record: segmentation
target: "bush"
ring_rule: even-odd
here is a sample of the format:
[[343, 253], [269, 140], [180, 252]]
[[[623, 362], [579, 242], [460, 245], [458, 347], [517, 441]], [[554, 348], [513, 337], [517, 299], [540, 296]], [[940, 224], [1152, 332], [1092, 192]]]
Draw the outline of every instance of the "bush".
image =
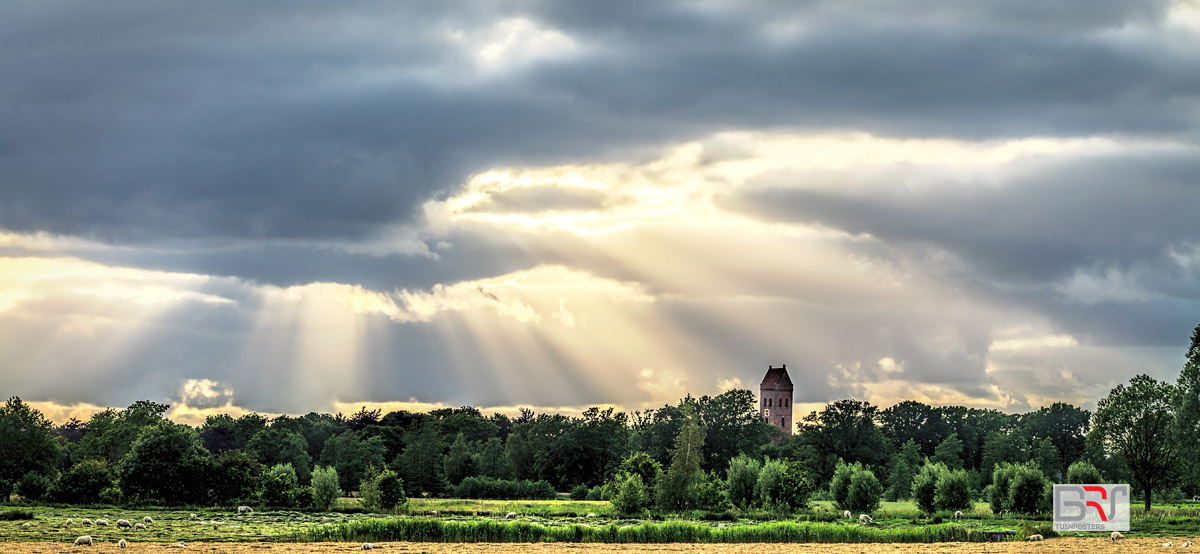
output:
[[276, 464], [262, 474], [260, 481], [260, 500], [263, 505], [290, 508], [298, 507], [297, 497], [293, 492], [299, 484], [294, 470], [291, 464]]
[[32, 509], [26, 509], [11, 509], [1, 512], [0, 513], [0, 521], [26, 520], [30, 520], [34, 519], [34, 513]]
[[577, 501], [584, 500], [587, 498], [589, 490], [587, 486], [583, 484], [579, 484], [572, 488], [569, 495], [571, 499]]
[[913, 499], [921, 511], [927, 514], [932, 514], [937, 511], [936, 502], [936, 494], [937, 484], [943, 474], [948, 471], [943, 464], [926, 462], [913, 479], [912, 488]]
[[1099, 470], [1089, 462], [1081, 460], [1073, 463], [1069, 466], [1067, 473], [1066, 482], [1070, 484], [1100, 484], [1104, 482]]
[[44, 499], [54, 482], [48, 477], [40, 473], [33, 472], [29, 472], [18, 480], [14, 488], [15, 492], [23, 498], [30, 500], [38, 501]]
[[848, 509], [845, 505], [849, 490], [851, 478], [855, 471], [862, 468], [861, 463], [847, 464], [843, 461], [839, 461], [836, 466], [834, 473], [830, 482], [829, 489], [834, 501], [835, 505], [838, 509]]
[[536, 481], [523, 480], [519, 481], [501, 480], [483, 476], [465, 477], [458, 485], [453, 488], [452, 495], [457, 498], [485, 499], [526, 500], [555, 499], [557, 494], [547, 481]]
[[785, 468], [783, 461], [767, 459], [760, 471], [757, 486], [757, 500], [759, 505], [768, 510], [777, 509], [782, 495], [782, 479]]
[[988, 499], [991, 510], [997, 515], [1012, 508], [1009, 502], [1009, 490], [1011, 482], [1016, 470], [1014, 465], [1008, 462], [1004, 462], [996, 465], [993, 471], [993, 481]]
[[712, 512], [721, 512], [729, 510], [732, 506], [728, 499], [727, 490], [724, 481], [720, 479], [716, 472], [710, 472], [703, 475], [698, 487], [697, 496], [697, 509], [706, 510]]
[[586, 498], [589, 501], [594, 501], [609, 500], [610, 497], [609, 492], [609, 488], [605, 485], [600, 485], [589, 489]]
[[113, 505], [121, 504], [124, 499], [124, 494], [122, 489], [118, 486], [114, 485], [106, 488], [99, 493], [99, 500], [101, 503]]
[[1027, 465], [1014, 466], [1015, 471], [1008, 489], [1008, 504], [1013, 511], [1024, 514], [1034, 515], [1047, 511], [1046, 493], [1049, 483], [1040, 470], [1035, 467]]
[[791, 512], [807, 507], [808, 499], [814, 488], [808, 478], [803, 466], [798, 461], [787, 461], [784, 465], [784, 470], [780, 480], [779, 503]]
[[935, 491], [935, 509], [946, 511], [968, 510], [972, 506], [968, 476], [966, 470], [955, 470], [942, 473], [936, 484]]
[[86, 459], [75, 464], [65, 473], [60, 477], [52, 497], [61, 502], [80, 504], [93, 504], [99, 502], [102, 491], [114, 485], [114, 479], [106, 461], [94, 459]]
[[651, 498], [649, 490], [644, 483], [640, 475], [635, 473], [625, 473], [618, 476], [611, 484], [612, 493], [611, 502], [616, 511], [623, 515], [636, 515], [641, 513], [651, 504]]
[[730, 460], [727, 472], [727, 482], [728, 496], [731, 503], [740, 509], [745, 510], [751, 508], [755, 502], [757, 484], [761, 465], [759, 461], [741, 454]]
[[319, 467], [312, 472], [312, 496], [315, 509], [323, 511], [328, 511], [334, 500], [342, 495], [342, 491], [339, 486], [337, 470], [331, 466]]
[[882, 485], [871, 471], [861, 466], [852, 472], [848, 484], [845, 502], [840, 505], [842, 508], [861, 513], [870, 513], [879, 509], [883, 492]]
[[369, 509], [393, 510], [398, 506], [404, 504], [407, 500], [404, 492], [402, 479], [393, 470], [385, 469], [372, 477], [361, 482], [360, 489], [364, 506]]

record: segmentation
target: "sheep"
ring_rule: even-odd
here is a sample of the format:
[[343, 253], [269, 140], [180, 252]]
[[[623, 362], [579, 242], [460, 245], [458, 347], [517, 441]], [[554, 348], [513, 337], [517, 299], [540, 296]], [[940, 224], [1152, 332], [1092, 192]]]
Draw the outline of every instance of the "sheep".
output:
[[1025, 540], [1028, 541], [1043, 541], [1044, 539], [1042, 535], [1038, 534], [1028, 536]]
[[65, 525], [72, 525], [73, 523], [73, 519], [71, 518], [67, 518], [65, 522]]
[[88, 535], [80, 536], [74, 541], [73, 546], [83, 546], [81, 545], [92, 546], [92, 537]]
[[956, 519], [960, 519], [963, 517], [963, 513], [960, 511], [956, 511], [954, 514], [953, 518]]
[[361, 544], [360, 550], [370, 550], [374, 549], [374, 544], [372, 543], [365, 543], [367, 542]]
[[1183, 547], [1189, 547], [1192, 545], [1191, 541], [1186, 541], [1180, 546]]
[[149, 516], [144, 516], [143, 518], [143, 522], [147, 524], [153, 523], [153, 521], [151, 517]]
[[1171, 542], [1165, 542], [1167, 543], [1163, 543], [1162, 547], [1169, 547], [1173, 546], [1173, 543]]
[[589, 513], [585, 516], [588, 518], [594, 518], [598, 517], [596, 513]]
[[248, 506], [238, 506], [236, 511], [240, 514], [241, 513], [253, 513], [253, 509]]
[[843, 517], [847, 519], [852, 519], [852, 514], [849, 510], [845, 510], [843, 513]]
[[1125, 539], [1125, 537], [1118, 531], [1113, 531], [1110, 536], [1111, 540], [1115, 542], [1116, 541], [1121, 541]]
[[146, 524], [140, 523], [136, 523], [133, 527], [134, 530], [146, 530], [147, 528]]
[[129, 520], [124, 519], [120, 519], [115, 522], [117, 528], [131, 528], [132, 526]]
[[181, 541], [175, 546], [182, 548], [186, 547], [186, 543], [182, 541]]
[[93, 524], [92, 520], [87, 518], [83, 518], [82, 520], [81, 518], [81, 525], [91, 525]]
[[109, 522], [105, 519], [96, 519], [93, 523], [97, 526], [109, 526]]
[[197, 514], [193, 513], [192, 512], [189, 516], [190, 521], [191, 520], [195, 520], [198, 518]]
[[514, 518], [518, 515], [514, 512], [510, 512], [505, 515], [506, 520], [507, 519]]
[[22, 527], [30, 527], [31, 525], [31, 523], [30, 522], [26, 522], [22, 524]]
[[873, 520], [869, 515], [865, 514], [860, 514], [859, 519], [861, 523], [869, 524], [873, 522]]
[[118, 543], [118, 548], [128, 548], [128, 545], [125, 539], [120, 539]]

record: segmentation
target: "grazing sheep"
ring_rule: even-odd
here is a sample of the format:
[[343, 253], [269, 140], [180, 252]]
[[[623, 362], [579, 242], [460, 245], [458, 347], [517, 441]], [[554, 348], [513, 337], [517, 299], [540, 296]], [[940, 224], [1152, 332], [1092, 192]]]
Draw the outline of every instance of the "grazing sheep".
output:
[[955, 518], [953, 519], [960, 519], [963, 517], [963, 513], [960, 511], [956, 511], [953, 517]]
[[514, 512], [510, 512], [505, 515], [506, 520], [508, 518], [514, 518], [518, 515]]
[[238, 513], [253, 513], [253, 509], [248, 506], [238, 506], [237, 509]]
[[138, 523], [133, 526], [134, 531], [135, 530], [146, 530], [147, 528], [148, 527], [144, 524], [142, 523]]
[[128, 548], [128, 545], [125, 539], [120, 539], [118, 543], [118, 548]]
[[589, 513], [585, 516], [588, 518], [596, 518], [598, 514], [594, 513]]
[[73, 546], [80, 546], [84, 545], [91, 546], [92, 544], [92, 537], [88, 535], [84, 535], [77, 538], [74, 542]]
[[30, 522], [26, 522], [22, 524], [22, 527], [30, 527], [31, 525], [31, 523]]
[[81, 518], [81, 525], [91, 525], [93, 524], [92, 520], [91, 520], [87, 518], [83, 518], [82, 520]]
[[116, 527], [121, 528], [131, 528], [132, 524], [128, 520], [124, 519], [120, 519], [115, 522]]
[[109, 522], [105, 519], [96, 519], [93, 523], [97, 526], [109, 526]]
[[1173, 546], [1173, 543], [1171, 542], [1167, 542], [1162, 545], [1164, 547], [1169, 547]]
[[73, 520], [72, 518], [68, 518], [65, 522], [65, 525], [71, 525], [73, 524]]
[[182, 541], [180, 541], [176, 546], [181, 548], [186, 547], [186, 543]]
[[1120, 541], [1125, 539], [1125, 538], [1121, 533], [1117, 531], [1113, 531], [1110, 536], [1111, 540], [1115, 542], [1116, 541]]
[[1189, 547], [1192, 545], [1191, 541], [1186, 541], [1180, 546], [1185, 547]]
[[153, 523], [153, 521], [151, 517], [149, 516], [144, 516], [143, 518], [143, 522], [147, 524]]
[[195, 520], [198, 518], [197, 514], [193, 513], [191, 513], [189, 519], [191, 520]]
[[868, 524], [873, 522], [873, 520], [869, 515], [865, 514], [860, 514], [859, 519], [860, 523], [866, 523]]
[[843, 513], [843, 517], [847, 519], [852, 519], [852, 514], [849, 510], [845, 510]]
[[374, 544], [372, 543], [362, 543], [360, 550], [370, 550], [374, 549]]
[[1043, 541], [1044, 539], [1042, 535], [1038, 534], [1028, 536], [1025, 540], [1028, 541]]

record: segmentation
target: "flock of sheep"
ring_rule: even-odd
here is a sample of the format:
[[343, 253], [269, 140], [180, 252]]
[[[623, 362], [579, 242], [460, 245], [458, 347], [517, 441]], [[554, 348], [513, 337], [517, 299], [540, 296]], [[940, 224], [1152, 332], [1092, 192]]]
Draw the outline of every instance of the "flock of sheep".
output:
[[[144, 516], [142, 522], [132, 523], [126, 519], [119, 519], [115, 521], [115, 526], [119, 529], [128, 528], [135, 531], [148, 529], [146, 525], [154, 522], [151, 516]], [[107, 519], [96, 519], [82, 518], [79, 523], [84, 526], [90, 525], [106, 527], [110, 525]], [[90, 535], [82, 535], [75, 539], [73, 546], [92, 546], [93, 540]], [[239, 514], [247, 514], [254, 512], [249, 506], [238, 506], [237, 510]], [[118, 542], [118, 548], [128, 548], [128, 542], [122, 537]], [[71, 517], [64, 522], [68, 526], [73, 525], [74, 521]], [[193, 521], [198, 518], [197, 514], [191, 513], [188, 518]], [[186, 542], [180, 541], [176, 546], [185, 548]], [[363, 549], [370, 549], [365, 542]]]

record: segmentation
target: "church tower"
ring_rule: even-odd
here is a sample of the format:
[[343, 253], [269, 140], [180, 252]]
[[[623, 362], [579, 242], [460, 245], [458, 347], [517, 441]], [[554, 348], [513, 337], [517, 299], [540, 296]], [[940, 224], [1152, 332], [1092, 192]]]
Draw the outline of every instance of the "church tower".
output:
[[786, 370], [786, 364], [779, 367], [770, 366], [760, 386], [760, 409], [764, 418], [769, 424], [780, 427], [788, 437], [793, 434], [792, 404], [794, 387]]

